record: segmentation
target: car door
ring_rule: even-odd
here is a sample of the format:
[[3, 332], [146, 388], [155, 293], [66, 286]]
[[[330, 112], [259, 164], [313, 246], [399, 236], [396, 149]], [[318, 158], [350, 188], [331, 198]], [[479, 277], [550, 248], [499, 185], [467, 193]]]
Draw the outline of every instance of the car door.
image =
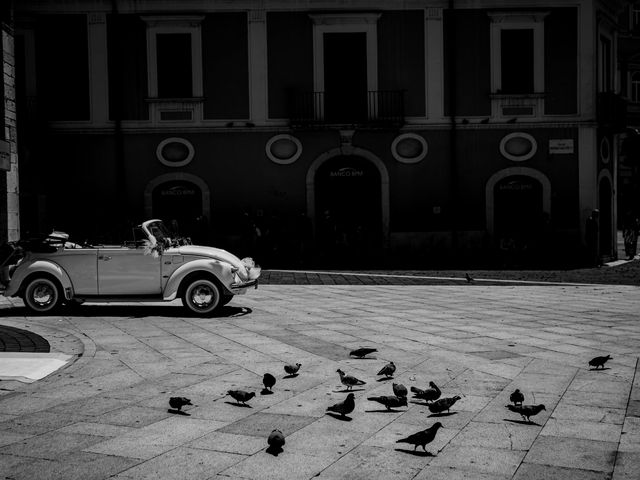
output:
[[97, 294], [97, 250], [92, 248], [82, 248], [70, 249], [66, 248], [52, 256], [50, 260], [57, 264], [66, 272], [70, 279], [73, 286], [73, 290], [76, 295], [93, 295]]
[[98, 285], [99, 295], [109, 296], [138, 295], [161, 295], [161, 258], [145, 253], [144, 247], [100, 247], [98, 254]]

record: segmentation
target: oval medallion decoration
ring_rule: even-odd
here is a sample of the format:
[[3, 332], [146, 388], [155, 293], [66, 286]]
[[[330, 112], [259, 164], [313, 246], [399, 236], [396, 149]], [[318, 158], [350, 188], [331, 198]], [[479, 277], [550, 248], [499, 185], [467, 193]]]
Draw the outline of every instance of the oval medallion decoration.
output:
[[396, 137], [392, 143], [391, 148], [392, 155], [397, 161], [410, 164], [419, 162], [427, 155], [428, 149], [428, 144], [423, 136], [413, 133], [405, 133]]
[[537, 142], [532, 135], [522, 132], [515, 132], [507, 135], [500, 141], [500, 153], [506, 158], [513, 161], [524, 161], [530, 159], [537, 151]]
[[300, 141], [293, 136], [286, 134], [279, 134], [268, 140], [265, 147], [266, 156], [275, 163], [284, 165], [293, 163], [298, 159], [302, 152], [302, 146]]
[[166, 166], [171, 167], [181, 167], [190, 163], [194, 157], [195, 151], [193, 145], [188, 140], [177, 137], [172, 137], [164, 140], [159, 144], [156, 150], [156, 155], [159, 161]]

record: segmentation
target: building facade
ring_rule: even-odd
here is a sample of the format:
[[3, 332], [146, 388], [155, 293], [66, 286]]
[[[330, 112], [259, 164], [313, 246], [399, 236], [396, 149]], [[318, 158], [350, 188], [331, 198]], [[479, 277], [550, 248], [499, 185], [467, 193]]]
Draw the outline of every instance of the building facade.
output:
[[274, 264], [292, 256], [329, 259], [388, 258], [416, 265], [454, 258], [465, 262], [494, 259], [510, 264], [555, 257], [579, 259], [585, 251], [585, 221], [593, 209], [600, 209], [599, 245], [602, 256], [615, 258], [616, 168], [625, 118], [616, 59], [620, 15], [629, 2], [588, 0], [453, 0], [288, 1], [284, 0], [74, 1], [32, 0], [16, 5], [16, 46], [20, 132], [22, 230], [29, 231], [57, 228], [90, 238], [110, 226], [161, 216], [185, 233], [235, 250], [256, 249]]
[[2, 2], [0, 9], [0, 29], [2, 39], [0, 49], [2, 72], [2, 79], [0, 79], [0, 97], [2, 101], [0, 105], [0, 245], [5, 242], [17, 240], [20, 236], [19, 215], [19, 198], [16, 117], [15, 92], [14, 38], [12, 7], [11, 2]]

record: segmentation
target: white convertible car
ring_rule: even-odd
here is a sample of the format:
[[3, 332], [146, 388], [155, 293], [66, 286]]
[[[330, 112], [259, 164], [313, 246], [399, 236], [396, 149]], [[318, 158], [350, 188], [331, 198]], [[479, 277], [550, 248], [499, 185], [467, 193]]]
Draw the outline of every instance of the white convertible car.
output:
[[5, 296], [23, 297], [25, 306], [32, 312], [44, 314], [51, 312], [62, 303], [80, 303], [84, 301], [171, 301], [179, 297], [190, 311], [198, 315], [208, 315], [231, 300], [234, 295], [243, 294], [251, 287], [257, 288], [260, 269], [251, 258], [240, 259], [227, 251], [214, 247], [190, 245], [188, 241], [173, 238], [161, 220], [148, 220], [135, 229], [134, 240], [120, 245], [86, 245], [69, 242], [67, 234], [56, 232], [36, 242], [19, 242], [2, 266], [0, 281], [6, 285]]

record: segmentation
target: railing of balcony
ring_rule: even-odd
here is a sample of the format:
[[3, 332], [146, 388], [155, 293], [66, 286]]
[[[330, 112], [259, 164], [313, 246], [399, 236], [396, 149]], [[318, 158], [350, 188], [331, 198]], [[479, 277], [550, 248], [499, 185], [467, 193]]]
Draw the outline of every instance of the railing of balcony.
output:
[[374, 127], [398, 127], [404, 125], [404, 92], [399, 90], [378, 90], [380, 91], [356, 92], [296, 92], [292, 94], [290, 112], [291, 125], [295, 127], [318, 127], [339, 124], [345, 124]]

